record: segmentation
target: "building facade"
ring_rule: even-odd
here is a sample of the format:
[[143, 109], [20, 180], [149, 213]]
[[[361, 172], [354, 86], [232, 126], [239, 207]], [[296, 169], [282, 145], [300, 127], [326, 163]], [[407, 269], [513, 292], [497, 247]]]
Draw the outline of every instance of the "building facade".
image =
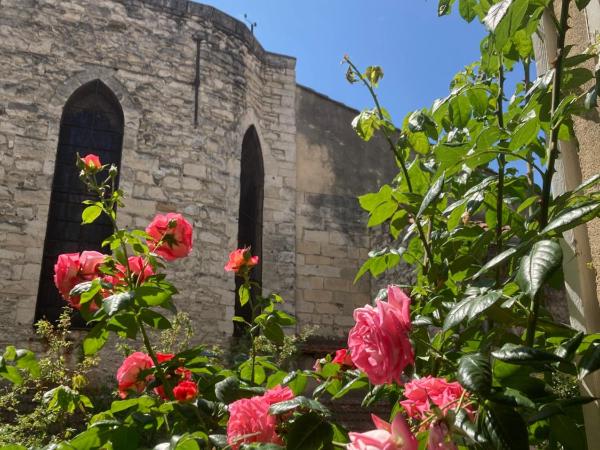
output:
[[120, 186], [128, 196], [116, 215], [121, 226], [144, 228], [157, 213], [180, 212], [194, 225], [194, 250], [189, 257], [169, 265], [168, 273], [180, 290], [175, 303], [198, 323], [197, 332], [205, 341], [220, 342], [232, 335], [235, 298], [235, 278], [222, 270], [229, 252], [240, 244], [252, 244], [262, 257], [262, 280], [265, 290], [280, 293], [286, 300], [288, 309], [298, 317], [298, 326], [319, 325], [319, 336], [342, 337], [352, 324], [352, 310], [369, 302], [375, 286], [367, 278], [354, 285], [353, 278], [370, 248], [370, 241], [356, 197], [391, 179], [395, 171], [394, 160], [381, 145], [361, 142], [349, 125], [356, 111], [296, 83], [294, 58], [265, 51], [244, 24], [209, 6], [183, 0], [0, 0], [0, 345], [31, 339], [35, 318], [55, 315], [58, 307], [50, 277], [57, 253], [94, 249], [109, 230], [103, 222], [88, 228], [79, 225], [83, 195], [74, 166], [75, 153], [94, 152], [120, 166]]

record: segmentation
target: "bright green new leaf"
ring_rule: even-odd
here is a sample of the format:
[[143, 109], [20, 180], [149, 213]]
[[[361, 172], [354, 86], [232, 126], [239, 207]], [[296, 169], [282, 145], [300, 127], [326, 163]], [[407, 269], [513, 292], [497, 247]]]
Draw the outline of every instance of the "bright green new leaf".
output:
[[426, 194], [416, 215], [417, 219], [421, 217], [428, 207], [437, 200], [441, 193], [444, 185], [445, 179], [445, 174], [443, 173], [430, 188]]
[[102, 212], [102, 207], [101, 207], [97, 205], [92, 205], [85, 208], [82, 213], [82, 224], [88, 224], [92, 223], [99, 217]]
[[477, 7], [478, 5], [477, 0], [459, 0], [459, 11], [461, 15], [466, 21], [470, 23], [477, 15]]
[[526, 121], [518, 126], [515, 130], [510, 141], [509, 146], [509, 150], [516, 150], [522, 147], [527, 145], [536, 138], [540, 130], [540, 124], [539, 119], [536, 117]]

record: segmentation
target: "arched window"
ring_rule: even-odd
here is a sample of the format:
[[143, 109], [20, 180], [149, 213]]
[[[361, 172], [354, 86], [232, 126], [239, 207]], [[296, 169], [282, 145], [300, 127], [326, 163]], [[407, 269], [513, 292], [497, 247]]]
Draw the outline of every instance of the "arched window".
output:
[[[241, 161], [240, 190], [240, 196], [238, 230], [238, 248], [251, 247], [253, 255], [258, 255], [261, 259], [261, 264], [252, 269], [251, 275], [252, 281], [262, 282], [262, 250], [264, 179], [264, 170], [261, 146], [255, 127], [251, 126], [244, 135], [242, 146]], [[238, 293], [242, 280], [236, 276], [235, 314], [249, 320], [251, 319], [251, 312], [249, 303], [242, 308], [239, 304]], [[245, 329], [236, 322], [234, 332], [236, 336], [242, 335]]]
[[[112, 91], [98, 79], [79, 87], [71, 96], [65, 105], [61, 119], [59, 139], [53, 179], [36, 309], [36, 320], [43, 318], [50, 320], [56, 320], [65, 304], [53, 283], [54, 265], [59, 254], [79, 252], [85, 250], [101, 250], [101, 242], [112, 233], [112, 226], [106, 217], [102, 216], [90, 225], [81, 225], [82, 200], [91, 197], [86, 192], [84, 184], [80, 181], [75, 163], [77, 153], [83, 156], [89, 153], [97, 154], [103, 164], [114, 164], [120, 168], [124, 123], [123, 112], [118, 100]], [[75, 313], [73, 326], [83, 326], [83, 320]]]

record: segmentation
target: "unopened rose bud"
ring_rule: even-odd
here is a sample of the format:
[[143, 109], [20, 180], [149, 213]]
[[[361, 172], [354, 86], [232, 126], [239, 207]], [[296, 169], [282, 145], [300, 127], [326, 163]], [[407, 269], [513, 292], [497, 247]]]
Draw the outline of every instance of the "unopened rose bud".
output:
[[109, 169], [109, 176], [113, 178], [117, 175], [118, 171], [117, 167], [113, 164], [112, 163]]

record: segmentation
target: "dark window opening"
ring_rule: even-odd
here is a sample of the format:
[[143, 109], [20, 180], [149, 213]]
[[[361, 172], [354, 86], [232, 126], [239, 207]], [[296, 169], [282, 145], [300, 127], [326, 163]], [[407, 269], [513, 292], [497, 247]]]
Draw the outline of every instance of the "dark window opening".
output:
[[[65, 105], [61, 119], [58, 145], [52, 187], [36, 308], [35, 321], [44, 318], [55, 322], [66, 303], [59, 293], [53, 281], [54, 268], [58, 255], [65, 253], [73, 253], [88, 250], [102, 251], [101, 244], [113, 231], [109, 221], [103, 214], [91, 225], [81, 225], [82, 201], [86, 199], [96, 199], [87, 193], [84, 184], [78, 179], [79, 172], [75, 166], [76, 154], [83, 156], [90, 153], [97, 154], [103, 164], [114, 164], [120, 169], [124, 123], [123, 113], [118, 100], [112, 91], [99, 80], [95, 80], [80, 87], [74, 92]], [[86, 326], [79, 313], [73, 311], [73, 327], [81, 327]]]
[[[240, 192], [238, 231], [238, 248], [251, 247], [253, 255], [259, 255], [261, 263], [251, 270], [251, 279], [262, 284], [262, 237], [264, 177], [264, 171], [261, 146], [255, 127], [251, 126], [247, 131], [243, 139], [241, 159]], [[242, 308], [239, 303], [239, 296], [238, 292], [242, 282], [242, 278], [236, 277], [235, 315], [244, 317], [247, 321], [251, 321], [251, 310], [249, 302]], [[236, 322], [234, 328], [234, 336], [241, 336], [247, 331], [245, 326]], [[260, 295], [259, 290], [254, 290], [252, 295]]]

